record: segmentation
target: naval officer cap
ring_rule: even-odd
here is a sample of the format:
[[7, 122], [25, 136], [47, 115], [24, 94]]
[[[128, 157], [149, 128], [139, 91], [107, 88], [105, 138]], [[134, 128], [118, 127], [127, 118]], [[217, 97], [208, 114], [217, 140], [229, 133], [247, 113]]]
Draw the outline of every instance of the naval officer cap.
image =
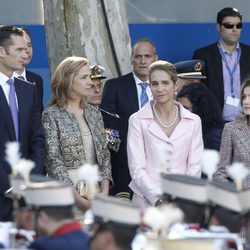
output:
[[141, 221], [140, 209], [129, 201], [124, 200], [109, 196], [107, 197], [97, 195], [93, 201], [92, 202], [92, 210], [96, 221], [101, 221], [99, 222], [122, 224], [122, 226], [137, 226], [139, 225]]
[[108, 78], [104, 75], [105, 69], [105, 68], [99, 65], [92, 65], [90, 66], [91, 74], [91, 79], [104, 79]]
[[189, 60], [185, 61], [182, 61], [174, 64], [174, 65], [176, 68], [178, 74], [178, 78], [191, 79], [206, 79], [206, 76], [202, 75], [202, 72], [201, 72], [205, 65], [205, 63], [201, 60]]

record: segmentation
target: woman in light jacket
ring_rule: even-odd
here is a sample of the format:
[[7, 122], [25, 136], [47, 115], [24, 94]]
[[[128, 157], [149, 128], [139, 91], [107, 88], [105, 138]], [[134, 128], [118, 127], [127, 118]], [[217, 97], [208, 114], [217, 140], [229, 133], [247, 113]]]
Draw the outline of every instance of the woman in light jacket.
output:
[[200, 158], [203, 148], [201, 121], [199, 117], [185, 109], [181, 104], [175, 101], [175, 97], [177, 89], [177, 73], [175, 68], [171, 63], [164, 61], [157, 61], [150, 65], [149, 74], [149, 84], [153, 97], [153, 101], [149, 102], [140, 110], [132, 115], [129, 120], [128, 143], [127, 147], [129, 168], [132, 180], [129, 185], [134, 193], [133, 198], [133, 202], [137, 203], [143, 210], [149, 206], [158, 205], [162, 194], [160, 182], [160, 172], [195, 176], [200, 177], [201, 173]]

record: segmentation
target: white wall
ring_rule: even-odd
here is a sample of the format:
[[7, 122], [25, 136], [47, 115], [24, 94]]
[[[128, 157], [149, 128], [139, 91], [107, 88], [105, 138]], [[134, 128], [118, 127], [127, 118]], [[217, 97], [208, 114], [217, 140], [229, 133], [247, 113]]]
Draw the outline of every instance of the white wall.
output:
[[250, 22], [250, 0], [124, 0], [126, 4], [127, 12], [129, 23], [150, 23], [154, 22], [159, 23], [166, 23], [164, 22], [173, 23], [211, 23], [216, 22], [216, 17], [218, 11], [225, 7], [234, 7], [238, 8], [241, 12], [243, 16], [243, 22]]
[[41, 0], [0, 0], [0, 10], [1, 24], [14, 24], [18, 25], [19, 24], [23, 25], [28, 24], [44, 24], [43, 13], [43, 1]]

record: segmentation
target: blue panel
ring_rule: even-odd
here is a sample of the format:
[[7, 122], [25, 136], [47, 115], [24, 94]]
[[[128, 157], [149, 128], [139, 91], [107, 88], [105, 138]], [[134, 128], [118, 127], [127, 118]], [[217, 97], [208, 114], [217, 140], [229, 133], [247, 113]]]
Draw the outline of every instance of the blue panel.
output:
[[48, 60], [46, 44], [45, 29], [44, 25], [25, 25], [21, 27], [23, 27], [28, 28], [31, 33], [32, 37], [33, 49], [33, 58], [31, 62], [28, 66], [30, 67], [28, 68], [48, 68]]
[[50, 76], [49, 69], [47, 68], [27, 68], [30, 70], [40, 75], [43, 79], [43, 89], [44, 93], [43, 102], [45, 109], [47, 106], [51, 96], [50, 93]]
[[[194, 51], [196, 49], [217, 41], [218, 39], [218, 35], [215, 23], [187, 23], [183, 24], [179, 23], [173, 24], [130, 24], [129, 27], [132, 45], [138, 39], [147, 37], [153, 40], [156, 46], [159, 57], [158, 59], [167, 60], [173, 63], [178, 61], [187, 60], [191, 59]], [[242, 34], [241, 41], [245, 43], [250, 44], [250, 36], [246, 33], [250, 28], [250, 23], [244, 24], [244, 29], [242, 30]]]

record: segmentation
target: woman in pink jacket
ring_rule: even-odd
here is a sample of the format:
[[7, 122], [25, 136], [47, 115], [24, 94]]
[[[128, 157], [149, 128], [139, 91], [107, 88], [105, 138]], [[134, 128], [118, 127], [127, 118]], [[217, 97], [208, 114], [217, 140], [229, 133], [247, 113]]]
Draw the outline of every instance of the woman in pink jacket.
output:
[[161, 172], [195, 176], [200, 177], [201, 173], [200, 158], [203, 148], [201, 122], [199, 117], [185, 109], [181, 104], [175, 101], [177, 86], [177, 73], [175, 67], [170, 63], [166, 61], [157, 61], [150, 65], [149, 74], [149, 85], [153, 97], [153, 101], [149, 102], [140, 110], [132, 115], [129, 120], [128, 140], [127, 148], [129, 168], [132, 180], [129, 185], [134, 193], [133, 197], [133, 201], [141, 207], [144, 212], [145, 207], [157, 205], [162, 194], [161, 188], [160, 177]]

